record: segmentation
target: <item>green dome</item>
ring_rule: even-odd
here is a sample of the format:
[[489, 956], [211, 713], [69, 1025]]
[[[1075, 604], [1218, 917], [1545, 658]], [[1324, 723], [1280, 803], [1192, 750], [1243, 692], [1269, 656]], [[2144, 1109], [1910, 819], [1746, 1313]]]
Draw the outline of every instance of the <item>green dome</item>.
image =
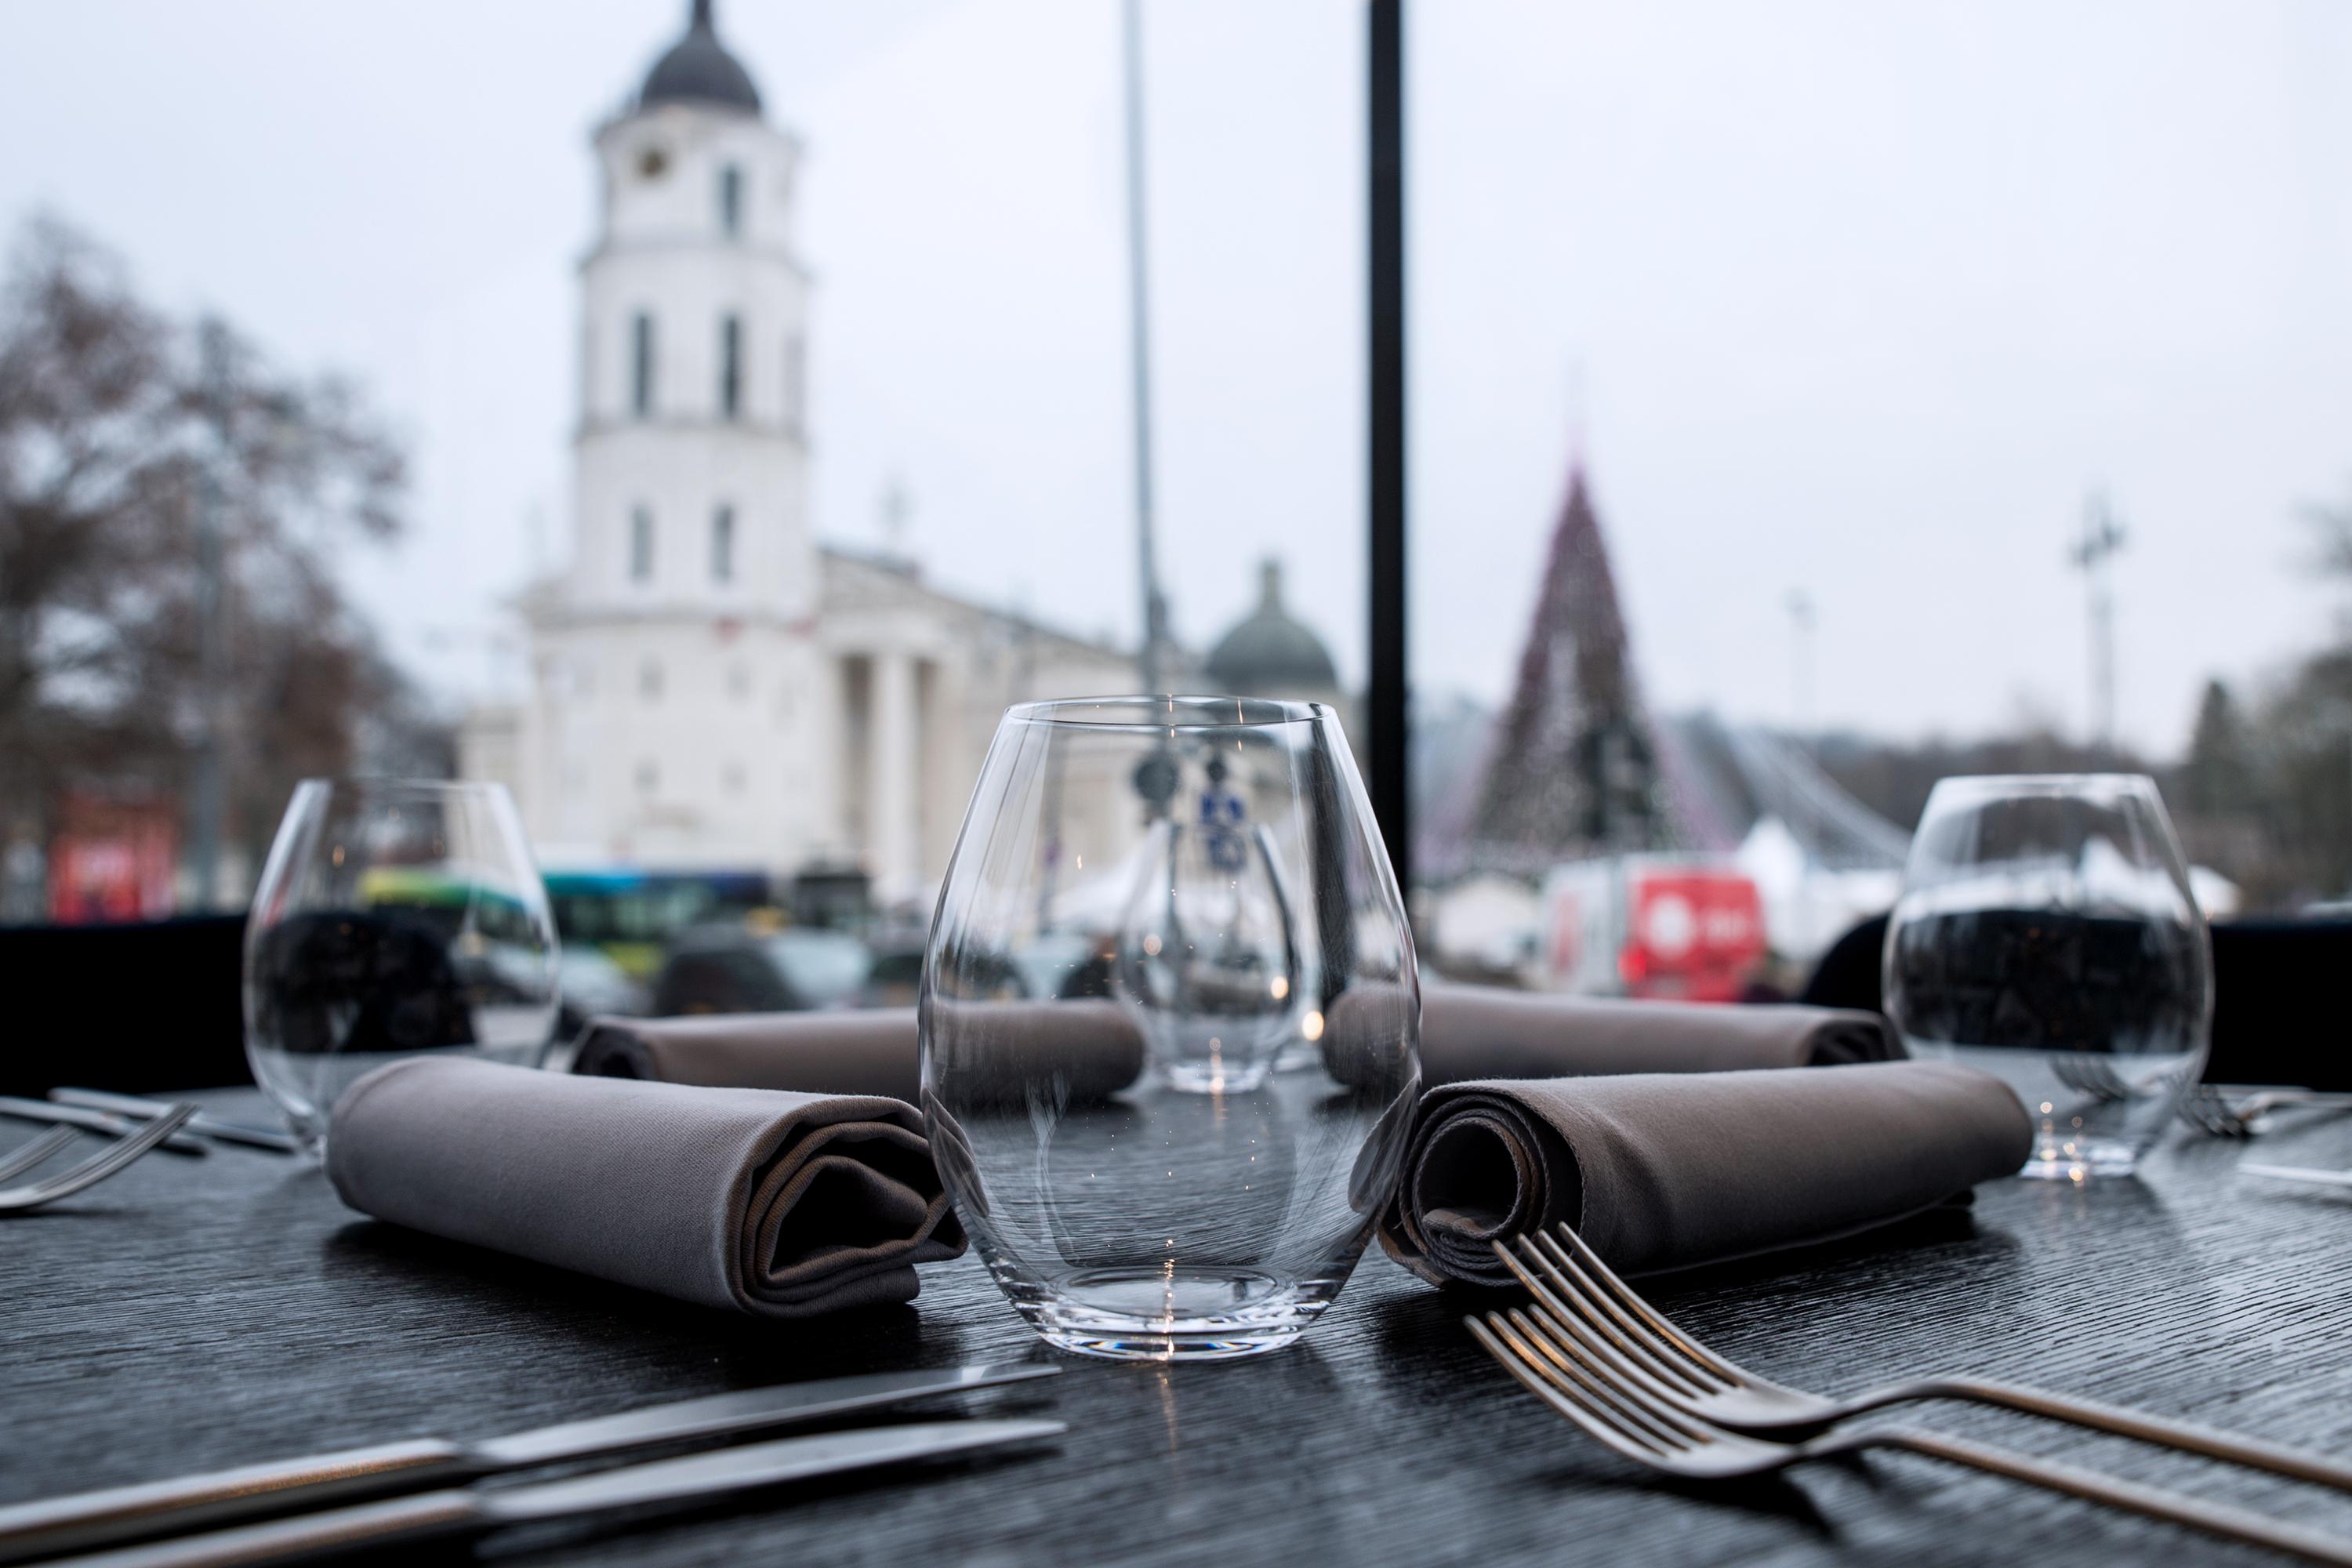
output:
[[638, 96], [641, 109], [667, 102], [693, 102], [719, 105], [759, 114], [762, 103], [747, 69], [718, 41], [709, 0], [693, 0], [687, 35], [656, 62]]
[[1282, 602], [1282, 569], [1279, 562], [1269, 559], [1262, 564], [1262, 599], [1255, 611], [1227, 632], [1206, 658], [1205, 672], [1219, 690], [1242, 695], [1273, 696], [1327, 693], [1338, 688], [1335, 664], [1318, 636], [1287, 612]]

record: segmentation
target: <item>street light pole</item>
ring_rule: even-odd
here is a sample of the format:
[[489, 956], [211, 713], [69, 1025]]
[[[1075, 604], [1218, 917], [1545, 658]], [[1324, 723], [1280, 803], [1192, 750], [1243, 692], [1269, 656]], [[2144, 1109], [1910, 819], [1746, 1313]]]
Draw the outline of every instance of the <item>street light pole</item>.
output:
[[226, 588], [226, 526], [220, 466], [228, 459], [226, 329], [209, 318], [199, 328], [202, 387], [215, 448], [198, 456], [195, 527], [200, 730], [190, 791], [190, 866], [194, 906], [201, 911], [215, 908], [219, 896], [218, 875], [226, 820], [226, 705], [227, 682]]
[[1367, 791], [1399, 884], [1410, 898], [1412, 885], [1409, 734], [1410, 723], [1406, 526], [1407, 477], [1404, 0], [1371, 0], [1367, 9], [1367, 191], [1368, 574]]
[[2116, 746], [2116, 671], [2114, 640], [2114, 604], [2110, 563], [2127, 540], [2104, 494], [2095, 492], [2086, 504], [2082, 537], [2070, 554], [2070, 562], [2084, 574], [2088, 604], [2092, 700], [2091, 730], [2094, 745], [2111, 758]]
[[1802, 589], [1791, 589], [1787, 595], [1786, 605], [1791, 626], [1792, 715], [1801, 742], [1811, 735], [1813, 727], [1812, 680], [1812, 636], [1814, 628], [1814, 607], [1809, 595]]
[[1143, 86], [1140, 0], [1124, 0], [1123, 32], [1126, 97], [1126, 137], [1137, 538], [1142, 629], [1138, 663], [1140, 683], [1146, 694], [1159, 693], [1161, 684], [1160, 655], [1166, 612], [1156, 567], [1151, 441]]

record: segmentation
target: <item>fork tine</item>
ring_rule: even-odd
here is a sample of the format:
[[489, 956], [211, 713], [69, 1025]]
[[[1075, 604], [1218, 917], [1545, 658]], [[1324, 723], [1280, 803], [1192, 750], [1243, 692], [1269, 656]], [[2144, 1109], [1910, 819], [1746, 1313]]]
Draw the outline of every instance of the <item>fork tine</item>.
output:
[[1630, 1435], [1615, 1419], [1591, 1408], [1587, 1401], [1562, 1391], [1536, 1370], [1536, 1363], [1505, 1342], [1510, 1329], [1496, 1315], [1493, 1329], [1474, 1316], [1464, 1319], [1473, 1336], [1512, 1376], [1549, 1407], [1612, 1450], [1642, 1465], [1655, 1466], [1669, 1452], [1654, 1443]]
[[74, 1140], [75, 1131], [70, 1127], [58, 1126], [0, 1160], [0, 1181], [4, 1181], [38, 1165]]
[[[1724, 1431], [1696, 1417], [1675, 1419], [1670, 1427], [1662, 1420], [1636, 1426], [1627, 1416], [1626, 1406], [1611, 1403], [1612, 1391], [1594, 1383], [1547, 1378], [1544, 1363], [1528, 1359], [1525, 1343], [1497, 1314], [1488, 1314], [1492, 1335], [1473, 1321], [1473, 1331], [1520, 1381], [1555, 1410], [1620, 1453], [1642, 1462], [1676, 1473], [1687, 1473], [1682, 1467], [1709, 1447], [1738, 1441]], [[1515, 1353], [1505, 1357], [1496, 1337], [1511, 1346]]]
[[2190, 1125], [2210, 1136], [2242, 1137], [2247, 1134], [2249, 1119], [2245, 1110], [2231, 1106], [2224, 1095], [2209, 1085], [2197, 1085], [2183, 1100], [2180, 1114]]
[[1682, 1449], [1689, 1449], [1734, 1439], [1728, 1430], [1682, 1405], [1675, 1397], [1646, 1387], [1605, 1366], [1591, 1366], [1588, 1382], [1596, 1385], [1591, 1391], [1627, 1409], [1633, 1416], [1671, 1429]]
[[1572, 1309], [1565, 1313], [1538, 1299], [1528, 1312], [1531, 1331], [1571, 1355], [1603, 1365], [1612, 1375], [1641, 1388], [1657, 1404], [1676, 1410], [1687, 1407], [1693, 1396], [1687, 1390], [1669, 1386], [1606, 1342], [1588, 1315]]
[[1527, 1365], [1565, 1396], [1576, 1401], [1589, 1415], [1608, 1421], [1630, 1437], [1660, 1453], [1672, 1454], [1690, 1447], [1690, 1439], [1673, 1426], [1642, 1418], [1631, 1405], [1608, 1396], [1607, 1385], [1569, 1360], [1549, 1352], [1522, 1312], [1488, 1313], [1488, 1323], [1509, 1343]]
[[1624, 1283], [1570, 1227], [1562, 1223], [1551, 1232], [1538, 1233], [1533, 1239], [1540, 1250], [1548, 1253], [1560, 1265], [1578, 1268], [1601, 1293], [1602, 1304], [1620, 1323], [1654, 1342], [1662, 1342], [1711, 1378], [1737, 1387], [1748, 1381], [1746, 1375], [1694, 1340]]
[[45, 1205], [83, 1190], [118, 1173], [161, 1143], [197, 1111], [195, 1105], [182, 1103], [150, 1121], [128, 1137], [118, 1141], [79, 1164], [35, 1184], [0, 1193], [0, 1208], [25, 1209]]
[[1622, 1425], [1635, 1429], [1656, 1445], [1672, 1450], [1706, 1440], [1704, 1434], [1679, 1415], [1671, 1397], [1636, 1400], [1626, 1397], [1624, 1383], [1609, 1368], [1596, 1364], [1573, 1343], [1548, 1332], [1536, 1318], [1515, 1308], [1503, 1315], [1517, 1332], [1510, 1341], [1523, 1351], [1532, 1348], [1543, 1360], [1531, 1363], [1538, 1372], [1567, 1391], [1559, 1373], [1580, 1384], [1590, 1404], [1596, 1398]]
[[[1592, 1300], [1588, 1282], [1566, 1274], [1520, 1241], [1528, 1261], [1523, 1263], [1499, 1239], [1493, 1244], [1498, 1257], [1552, 1318], [1582, 1324], [1595, 1337], [1607, 1336], [1620, 1360], [1638, 1364], [1647, 1376], [1663, 1383], [1670, 1394], [1678, 1388], [1685, 1396], [1713, 1392], [1668, 1353], [1663, 1354], [1637, 1334], [1631, 1338], [1613, 1325]], [[1574, 1307], [1563, 1302], [1554, 1288], [1576, 1299]]]

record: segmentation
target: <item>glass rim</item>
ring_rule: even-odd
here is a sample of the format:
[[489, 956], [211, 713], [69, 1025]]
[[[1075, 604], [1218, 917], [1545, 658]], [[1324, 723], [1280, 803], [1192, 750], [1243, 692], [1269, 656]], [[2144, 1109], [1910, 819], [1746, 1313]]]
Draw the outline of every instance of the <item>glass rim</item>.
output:
[[2112, 772], [2085, 772], [1951, 775], [1937, 780], [1931, 790], [1931, 797], [1948, 794], [1962, 796], [2053, 796], [2074, 794], [2156, 792], [2156, 780], [2147, 773]]
[[1242, 696], [1166, 693], [1066, 698], [1016, 703], [1006, 710], [1002, 722], [1050, 727], [1137, 731], [1183, 731], [1267, 727], [1336, 719], [1336, 710], [1328, 703]]
[[296, 793], [365, 789], [404, 791], [423, 795], [453, 795], [507, 792], [507, 784], [499, 780], [438, 779], [387, 774], [350, 774], [306, 777], [297, 782]]

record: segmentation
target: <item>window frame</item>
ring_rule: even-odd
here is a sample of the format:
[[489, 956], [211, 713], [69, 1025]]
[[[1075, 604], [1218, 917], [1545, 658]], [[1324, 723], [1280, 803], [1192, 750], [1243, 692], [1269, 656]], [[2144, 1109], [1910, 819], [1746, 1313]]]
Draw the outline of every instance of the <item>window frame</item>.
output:
[[742, 316], [739, 311], [730, 310], [722, 313], [719, 323], [718, 405], [720, 417], [730, 422], [742, 416], [743, 385], [741, 346], [743, 338]]
[[640, 308], [632, 313], [630, 335], [630, 411], [633, 417], [642, 420], [653, 417], [656, 393], [657, 330], [652, 310]]
[[644, 585], [653, 581], [656, 564], [656, 522], [653, 510], [649, 504], [640, 502], [632, 505], [629, 521], [628, 581]]
[[728, 238], [740, 238], [742, 230], [744, 179], [740, 163], [731, 159], [721, 163], [718, 173], [718, 204], [720, 232]]
[[711, 514], [709, 539], [709, 565], [711, 579], [716, 584], [731, 584], [736, 579], [737, 518], [735, 506], [730, 502], [720, 502], [715, 506]]

